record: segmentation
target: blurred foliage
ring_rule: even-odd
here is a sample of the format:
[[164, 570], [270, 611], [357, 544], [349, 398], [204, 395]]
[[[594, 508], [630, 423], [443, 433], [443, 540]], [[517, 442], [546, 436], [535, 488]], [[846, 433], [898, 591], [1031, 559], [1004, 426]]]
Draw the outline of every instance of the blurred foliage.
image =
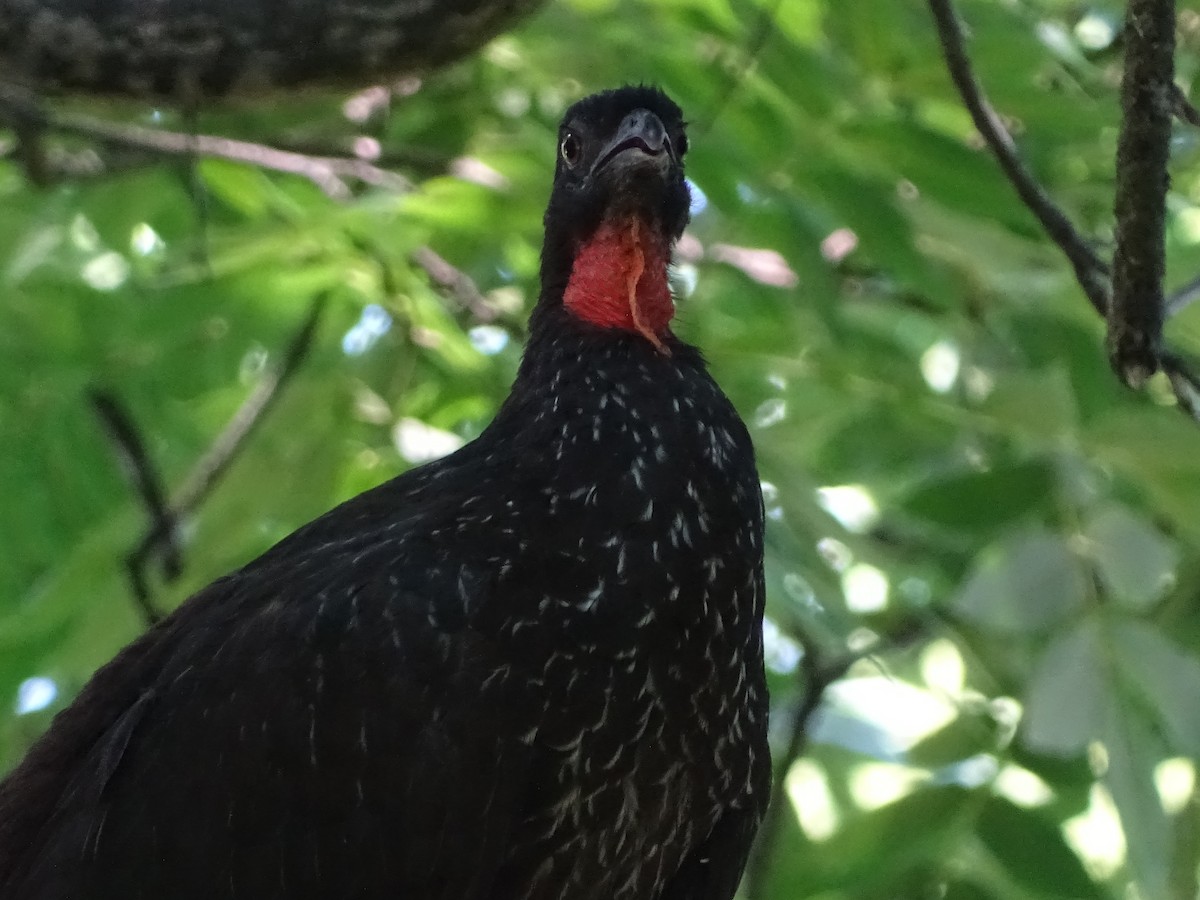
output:
[[[417, 186], [406, 194], [371, 188], [335, 203], [307, 181], [221, 161], [169, 161], [39, 191], [9, 155], [0, 165], [0, 766], [7, 768], [87, 677], [141, 628], [122, 563], [148, 526], [85, 399], [89, 386], [110, 388], [131, 408], [168, 483], [177, 486], [288, 342], [318, 295], [330, 298], [313, 350], [245, 451], [185, 530], [185, 574], [155, 590], [168, 607], [341, 500], [402, 470], [426, 451], [477, 435], [507, 391], [536, 289], [541, 209], [548, 193], [558, 115], [582, 92], [632, 80], [661, 82], [693, 122], [689, 174], [704, 196], [678, 264], [680, 335], [700, 345], [755, 433], [769, 511], [769, 640], [776, 749], [782, 754], [804, 685], [803, 652], [830, 662], [869, 650], [826, 693], [803, 756], [785, 774], [784, 810], [759, 898], [1196, 897], [1200, 831], [1194, 762], [1200, 747], [1200, 431], [1175, 410], [1162, 383], [1138, 396], [1121, 388], [1107, 368], [1100, 324], [1057, 255], [982, 149], [945, 73], [928, 13], [917, 0], [794, 0], [757, 5], [736, 0], [560, 0], [471, 60], [399, 90], [361, 124], [346, 118], [341, 94], [248, 101], [200, 111], [199, 130], [272, 143], [329, 144], [370, 137]], [[1114, 2], [963, 1], [977, 71], [1032, 168], [1087, 233], [1110, 240], [1121, 10]], [[1200, 139], [1181, 129], [1175, 142], [1168, 242], [1171, 286], [1200, 272]], [[481, 323], [444, 296], [410, 255], [425, 244], [474, 279], [500, 318]], [[66, 99], [64, 107], [184, 129], [179, 111]], [[1179, 75], [1186, 90], [1200, 62], [1200, 14], [1181, 13]], [[1175, 346], [1200, 353], [1200, 303], [1169, 324]]]

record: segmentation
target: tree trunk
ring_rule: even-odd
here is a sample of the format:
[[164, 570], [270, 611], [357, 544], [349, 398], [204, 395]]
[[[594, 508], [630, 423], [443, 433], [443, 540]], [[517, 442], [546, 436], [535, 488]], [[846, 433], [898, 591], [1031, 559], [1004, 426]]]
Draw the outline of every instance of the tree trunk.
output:
[[63, 90], [193, 99], [321, 82], [351, 83], [412, 73], [441, 65], [467, 55], [545, 0], [0, 0], [0, 78], [41, 90]]

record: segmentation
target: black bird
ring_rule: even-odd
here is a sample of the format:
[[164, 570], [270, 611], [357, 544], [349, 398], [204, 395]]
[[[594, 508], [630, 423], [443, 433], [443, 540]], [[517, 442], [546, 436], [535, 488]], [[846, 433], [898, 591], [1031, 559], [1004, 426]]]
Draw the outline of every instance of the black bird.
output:
[[294, 533], [248, 566], [209, 585], [102, 668], [0, 787], [0, 897], [10, 900], [169, 900], [345, 898], [419, 900], [726, 900], [733, 896], [768, 795], [767, 701], [762, 662], [762, 503], [749, 435], [695, 350], [672, 334], [667, 262], [688, 218], [684, 125], [679, 108], [657, 88], [626, 87], [585, 98], [566, 111], [545, 227], [540, 299], [532, 315], [528, 345], [511, 394], [482, 436], [459, 451], [352, 499]]

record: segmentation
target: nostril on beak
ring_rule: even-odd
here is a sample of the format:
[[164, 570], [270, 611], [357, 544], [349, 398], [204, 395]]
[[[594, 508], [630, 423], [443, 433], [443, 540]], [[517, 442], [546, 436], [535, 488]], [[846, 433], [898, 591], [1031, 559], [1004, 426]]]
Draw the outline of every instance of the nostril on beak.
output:
[[639, 109], [628, 114], [623, 121], [619, 130], [619, 134], [634, 135], [640, 137], [653, 152], [661, 151], [666, 143], [666, 132], [661, 120], [651, 110]]

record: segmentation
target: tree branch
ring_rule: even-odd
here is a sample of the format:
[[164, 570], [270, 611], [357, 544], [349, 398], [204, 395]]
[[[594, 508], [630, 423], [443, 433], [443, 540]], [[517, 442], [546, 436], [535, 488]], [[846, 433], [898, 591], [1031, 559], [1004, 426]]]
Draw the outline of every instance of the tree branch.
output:
[[149, 515], [151, 523], [147, 535], [135, 550], [126, 557], [125, 563], [135, 601], [146, 625], [151, 626], [161, 618], [161, 612], [153, 603], [144, 574], [144, 563], [151, 539], [161, 558], [164, 572], [168, 578], [175, 578], [182, 569], [182, 554], [178, 539], [177, 518], [168, 507], [163, 482], [146, 449], [140, 433], [132, 417], [115, 395], [93, 388], [89, 393], [90, 402], [112, 441], [122, 468]]
[[1172, 101], [1174, 105], [1174, 115], [1182, 121], [1193, 126], [1200, 127], [1200, 112], [1190, 101], [1184, 91], [1172, 82], [1171, 86], [1172, 92]]
[[[385, 170], [363, 159], [306, 155], [260, 144], [212, 135], [190, 134], [110, 122], [81, 116], [51, 113], [26, 93], [0, 82], [0, 114], [14, 123], [24, 145], [28, 143], [30, 130], [73, 134], [111, 146], [135, 149], [165, 156], [220, 158], [307, 178], [332, 199], [348, 199], [352, 193], [345, 181], [350, 180], [398, 191], [410, 191], [412, 184], [401, 175]], [[26, 167], [34, 181], [43, 170], [27, 161]]]
[[6, 0], [0, 3], [0, 73], [43, 89], [175, 99], [187, 94], [202, 100], [234, 94], [271, 97], [268, 91], [312, 85], [348, 85], [427, 72], [469, 55], [532, 11], [544, 0], [476, 0], [450, 3], [425, 0], [356, 0], [352, 2], [301, 0], [58, 0], [47, 2]]
[[1175, 315], [1200, 298], [1200, 276], [1198, 276], [1174, 291], [1165, 301], [1164, 311], [1167, 318]]
[[1140, 388], [1159, 368], [1164, 304], [1162, 283], [1165, 269], [1164, 229], [1171, 129], [1178, 98], [1173, 86], [1175, 14], [1174, 0], [1129, 0], [1125, 26], [1125, 66], [1121, 90], [1122, 122], [1117, 151], [1115, 210], [1116, 224], [1112, 298], [1108, 312], [1108, 349], [1112, 367], [1127, 385]]
[[278, 398], [281, 391], [291, 379], [307, 355], [326, 304], [326, 295], [320, 294], [313, 302], [305, 320], [289, 342], [278, 366], [264, 374], [237, 411], [203, 456], [194, 466], [172, 498], [171, 508], [179, 518], [191, 514], [208, 495], [228, 469], [254, 430]]
[[806, 752], [809, 741], [811, 719], [819, 708], [828, 688], [845, 673], [854, 660], [846, 657], [844, 666], [839, 660], [829, 666], [821, 664], [811, 646], [806, 646], [797, 674], [802, 684], [800, 693], [792, 709], [789, 725], [787, 746], [779, 759], [775, 761], [770, 800], [751, 853], [745, 876], [745, 900], [760, 900], [765, 894], [779, 832], [785, 810], [786, 778], [794, 763]]
[[1180, 355], [1163, 350], [1161, 340], [1164, 311], [1175, 312], [1191, 303], [1200, 286], [1189, 284], [1163, 303], [1165, 197], [1171, 117], [1176, 114], [1189, 121], [1200, 117], [1173, 84], [1174, 0], [1130, 0], [1126, 28], [1126, 67], [1122, 90], [1123, 121], [1117, 161], [1117, 280], [1110, 283], [1110, 269], [1082, 237], [1017, 156], [1013, 141], [987, 100], [974, 75], [952, 0], [929, 0], [949, 72], [977, 128], [1017, 192], [1073, 266], [1077, 280], [1094, 308], [1107, 320], [1110, 362], [1127, 386], [1139, 386], [1160, 367], [1165, 370], [1181, 410], [1200, 423], [1196, 378]]
[[806, 753], [809, 744], [811, 720], [820, 707], [828, 688], [843, 677], [854, 664], [887, 650], [903, 648], [920, 639], [926, 632], [925, 624], [915, 619], [903, 624], [895, 633], [877, 638], [864, 649], [847, 651], [829, 660], [823, 660], [811, 640], [803, 641], [804, 651], [797, 674], [800, 685], [800, 693], [793, 707], [789, 725], [787, 745], [782, 755], [775, 761], [770, 801], [750, 856], [745, 875], [744, 890], [746, 900], [759, 900], [764, 896], [786, 805], [786, 778], [794, 763]]
[[412, 252], [410, 257], [413, 263], [425, 272], [433, 283], [455, 302], [460, 307], [482, 323], [492, 322], [499, 316], [499, 312], [480, 291], [473, 279], [443, 258], [428, 246], [421, 246]]
[[1200, 380], [1190, 369], [1186, 362], [1171, 351], [1161, 353], [1160, 363], [1170, 382], [1177, 400], [1182, 408], [1192, 418], [1200, 422]]
[[91, 392], [91, 400], [119, 452], [124, 467], [150, 517], [150, 526], [125, 561], [132, 592], [144, 620], [149, 627], [162, 618], [162, 613], [153, 602], [146, 569], [150, 559], [161, 559], [165, 578], [170, 582], [182, 572], [182, 551], [178, 539], [179, 523], [194, 512], [229, 468], [255, 428], [269, 410], [308, 353], [325, 305], [324, 294], [314, 301], [304, 322], [289, 342], [279, 364], [264, 375], [221, 433], [193, 468], [169, 502], [160, 477], [131, 418], [113, 396], [96, 391]]
[[1014, 141], [984, 94], [973, 72], [972, 66], [964, 47], [964, 38], [952, 0], [929, 0], [949, 73], [977, 129], [1021, 199], [1037, 218], [1047, 233], [1067, 257], [1083, 290], [1098, 313], [1106, 316], [1109, 304], [1109, 268], [1074, 227], [1068, 218], [1043, 189], [1016, 153]]

